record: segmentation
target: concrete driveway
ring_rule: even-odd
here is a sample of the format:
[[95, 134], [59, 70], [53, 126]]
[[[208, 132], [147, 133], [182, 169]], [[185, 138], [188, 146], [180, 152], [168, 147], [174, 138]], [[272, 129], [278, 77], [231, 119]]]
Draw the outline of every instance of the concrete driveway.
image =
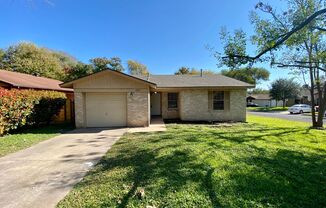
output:
[[76, 183], [80, 181], [83, 177], [99, 160], [107, 151], [128, 129], [113, 129], [109, 130], [97, 129], [83, 129], [72, 131], [66, 134], [61, 135], [40, 143], [29, 148], [0, 158], [0, 208], [6, 208], [13, 207], [17, 208], [22, 207], [54, 207], [70, 190]]

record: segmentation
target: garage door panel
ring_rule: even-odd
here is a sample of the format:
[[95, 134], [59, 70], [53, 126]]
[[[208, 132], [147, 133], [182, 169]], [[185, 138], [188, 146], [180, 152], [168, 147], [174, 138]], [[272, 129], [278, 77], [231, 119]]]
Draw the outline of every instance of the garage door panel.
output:
[[126, 110], [127, 112], [126, 105], [126, 93], [86, 93], [86, 115], [87, 127], [111, 127], [126, 126], [127, 117]]

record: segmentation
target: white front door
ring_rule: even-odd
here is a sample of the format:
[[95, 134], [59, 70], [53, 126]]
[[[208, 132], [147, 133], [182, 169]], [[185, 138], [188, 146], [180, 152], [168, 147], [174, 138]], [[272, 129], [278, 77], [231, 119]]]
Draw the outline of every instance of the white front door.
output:
[[160, 93], [153, 93], [151, 96], [151, 115], [153, 116], [157, 116], [161, 115], [161, 97]]

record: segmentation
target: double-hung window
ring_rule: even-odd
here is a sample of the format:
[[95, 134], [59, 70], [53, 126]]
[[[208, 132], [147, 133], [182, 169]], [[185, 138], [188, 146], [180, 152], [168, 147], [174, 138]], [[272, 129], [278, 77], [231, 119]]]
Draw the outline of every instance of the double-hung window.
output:
[[174, 109], [178, 108], [178, 93], [168, 93], [168, 108], [170, 109]]
[[224, 110], [224, 91], [217, 91], [213, 93], [213, 109], [216, 110]]

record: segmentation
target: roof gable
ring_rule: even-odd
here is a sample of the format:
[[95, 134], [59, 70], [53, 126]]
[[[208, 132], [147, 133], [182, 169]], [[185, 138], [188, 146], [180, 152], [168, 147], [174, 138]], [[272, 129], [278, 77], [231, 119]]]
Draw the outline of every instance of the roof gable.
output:
[[[135, 82], [143, 84], [153, 86], [151, 87], [156, 87], [156, 84], [143, 79], [117, 71], [109, 69], [106, 69], [80, 78], [61, 84], [60, 86], [64, 87], [73, 88], [75, 84], [80, 86], [78, 87], [82, 87], [82, 85], [88, 85], [88, 87], [95, 87], [98, 85], [104, 85], [108, 86], [114, 84], [122, 83], [126, 83], [125, 79], [134, 81]], [[116, 77], [116, 80], [112, 79], [108, 80], [103, 76], [106, 76], [111, 73], [112, 73], [112, 75]], [[90, 86], [92, 85], [92, 82], [94, 86]]]

